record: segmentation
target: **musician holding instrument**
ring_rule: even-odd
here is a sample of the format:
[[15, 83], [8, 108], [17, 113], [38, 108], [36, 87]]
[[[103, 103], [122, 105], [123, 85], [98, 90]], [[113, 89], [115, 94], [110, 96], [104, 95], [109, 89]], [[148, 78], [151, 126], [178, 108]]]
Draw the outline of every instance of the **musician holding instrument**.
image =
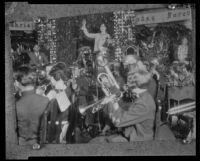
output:
[[122, 130], [122, 135], [115, 135], [108, 137], [108, 141], [111, 142], [116, 142], [139, 141], [152, 140], [153, 138], [153, 127], [154, 123], [155, 111], [156, 108], [154, 100], [147, 90], [148, 84], [150, 80], [150, 77], [146, 76], [150, 73], [144, 70], [138, 70], [138, 71], [132, 74], [128, 81], [129, 85], [132, 84], [134, 87], [132, 91], [136, 96], [137, 97], [135, 101], [131, 103], [129, 103], [129, 106], [127, 111], [120, 108], [114, 111], [113, 116], [113, 122], [117, 128], [121, 128]]

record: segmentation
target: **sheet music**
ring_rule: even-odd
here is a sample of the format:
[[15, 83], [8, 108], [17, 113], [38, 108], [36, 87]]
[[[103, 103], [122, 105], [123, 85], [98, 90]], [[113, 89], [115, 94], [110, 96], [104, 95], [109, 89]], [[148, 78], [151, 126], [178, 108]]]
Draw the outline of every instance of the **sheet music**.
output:
[[71, 103], [66, 94], [64, 90], [63, 92], [58, 93], [57, 92], [56, 97], [60, 110], [62, 111], [60, 112], [64, 112], [67, 108], [68, 109], [71, 104]]

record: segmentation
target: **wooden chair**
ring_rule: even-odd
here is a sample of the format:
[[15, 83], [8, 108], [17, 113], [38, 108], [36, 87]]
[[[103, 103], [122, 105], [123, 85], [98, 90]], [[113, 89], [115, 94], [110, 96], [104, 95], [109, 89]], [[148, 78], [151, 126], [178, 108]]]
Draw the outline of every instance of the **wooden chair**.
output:
[[163, 96], [163, 98], [165, 98], [165, 94], [166, 88], [162, 86], [161, 85], [159, 81], [158, 80], [157, 92], [157, 96], [155, 100], [156, 106], [155, 118], [154, 123], [154, 140], [175, 140], [175, 138], [167, 123], [168, 122], [162, 122], [162, 118], [161, 120], [162, 115], [161, 115], [163, 112], [163, 107], [165, 103], [165, 102], [162, 98], [162, 101], [159, 97], [158, 99], [158, 94], [159, 90], [160, 92], [161, 90], [164, 95]]
[[154, 75], [153, 78], [154, 82], [155, 80], [156, 85], [153, 90], [154, 91], [153, 95], [156, 106], [155, 115], [154, 124], [153, 131], [154, 129], [154, 134], [153, 136], [154, 140], [155, 140], [157, 136], [158, 130], [160, 124], [161, 118], [161, 102], [158, 98], [158, 91], [160, 87], [159, 79], [155, 76], [157, 75]]

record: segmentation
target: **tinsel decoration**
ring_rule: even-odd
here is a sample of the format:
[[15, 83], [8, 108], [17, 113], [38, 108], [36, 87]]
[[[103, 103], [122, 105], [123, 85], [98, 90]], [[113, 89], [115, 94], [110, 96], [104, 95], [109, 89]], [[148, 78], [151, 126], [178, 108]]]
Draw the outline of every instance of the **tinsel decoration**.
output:
[[57, 40], [56, 35], [56, 26], [55, 19], [48, 19], [44, 17], [39, 19], [41, 20], [37, 23], [36, 24], [36, 29], [38, 33], [38, 43], [39, 45], [44, 44], [48, 45], [50, 48], [50, 63], [55, 63], [56, 61], [57, 56], [56, 55], [56, 44]]
[[119, 11], [113, 12], [114, 16], [114, 39], [116, 43], [115, 48], [116, 48], [115, 53], [115, 60], [120, 61], [121, 61], [123, 55], [122, 50], [122, 49], [125, 45], [126, 47], [128, 43], [131, 42], [135, 43], [136, 40], [135, 35], [135, 29], [134, 31], [135, 23], [135, 12], [131, 10], [127, 10], [129, 11]]

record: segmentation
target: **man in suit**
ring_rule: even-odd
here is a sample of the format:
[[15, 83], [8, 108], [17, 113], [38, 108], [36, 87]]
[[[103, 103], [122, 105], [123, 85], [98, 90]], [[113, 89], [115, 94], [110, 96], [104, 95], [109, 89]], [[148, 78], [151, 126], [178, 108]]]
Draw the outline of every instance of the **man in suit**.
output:
[[15, 86], [16, 84], [21, 91], [22, 95], [22, 96], [16, 103], [17, 121], [17, 125], [19, 140], [19, 145], [30, 145], [34, 147], [32, 148], [38, 147], [39, 149], [39, 144], [38, 144], [41, 138], [39, 137], [41, 127], [40, 127], [43, 114], [43, 113], [47, 106], [49, 102], [48, 98], [42, 96], [35, 93], [35, 87], [34, 89], [35, 84], [35, 80], [36, 80], [34, 71], [28, 67], [23, 66], [25, 67], [21, 67], [17, 70], [17, 74], [15, 76]]
[[40, 52], [39, 53], [40, 48], [38, 44], [35, 44], [33, 50], [35, 52], [31, 52], [29, 53], [30, 61], [30, 65], [42, 66], [46, 64], [48, 64], [48, 60], [44, 53]]

